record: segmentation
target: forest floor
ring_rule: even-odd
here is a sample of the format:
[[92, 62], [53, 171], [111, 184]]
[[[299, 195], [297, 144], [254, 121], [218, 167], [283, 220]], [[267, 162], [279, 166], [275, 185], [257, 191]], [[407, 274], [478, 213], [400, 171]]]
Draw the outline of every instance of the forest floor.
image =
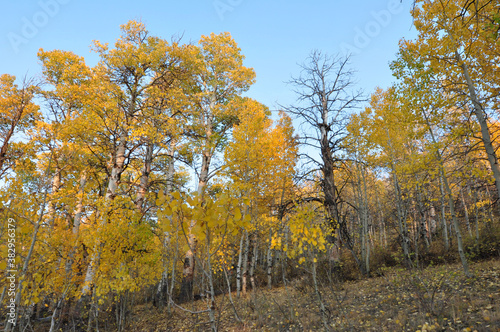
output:
[[[321, 288], [321, 295], [326, 307], [326, 318], [330, 331], [500, 331], [500, 259], [471, 263], [470, 268], [473, 278], [466, 278], [459, 264], [432, 266], [422, 270], [410, 271], [399, 268], [389, 268], [384, 271], [384, 275], [355, 281], [335, 282]], [[232, 294], [235, 305], [234, 310], [226, 293], [217, 297], [218, 311], [217, 319], [220, 331], [326, 331], [322, 320], [317, 296], [309, 278], [303, 277], [289, 283], [287, 287], [281, 286], [270, 290], [262, 288], [236, 299], [236, 293]], [[150, 305], [135, 306], [129, 320], [127, 331], [206, 331], [210, 329], [208, 314], [193, 314], [178, 308], [173, 309], [171, 315]], [[207, 302], [200, 300], [184, 306], [191, 311], [207, 310]], [[240, 322], [236, 319], [235, 310], [240, 318]]]

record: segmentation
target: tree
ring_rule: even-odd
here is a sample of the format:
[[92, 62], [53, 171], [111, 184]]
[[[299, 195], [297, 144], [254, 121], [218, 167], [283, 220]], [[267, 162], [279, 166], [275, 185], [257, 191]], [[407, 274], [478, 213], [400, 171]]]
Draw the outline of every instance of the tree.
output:
[[[239, 106], [239, 101], [235, 98], [248, 89], [254, 81], [255, 73], [252, 68], [243, 67], [244, 56], [234, 40], [228, 32], [217, 35], [213, 33], [209, 36], [202, 36], [199, 42], [199, 46], [191, 49], [192, 61], [187, 63], [193, 72], [187, 88], [191, 101], [190, 128], [186, 131], [186, 135], [191, 138], [191, 144], [196, 156], [201, 159], [201, 165], [195, 169], [198, 176], [198, 194], [202, 196], [209, 180], [216, 172], [211, 171], [214, 155], [217, 151], [222, 151], [227, 143], [228, 135], [238, 118]], [[196, 247], [196, 239], [190, 235], [190, 249], [186, 254], [184, 265], [184, 272], [183, 287], [181, 293], [184, 300], [192, 297], [192, 286], [195, 268], [194, 251]], [[194, 219], [192, 227], [196, 226]]]
[[[231, 141], [226, 148], [224, 158], [223, 174], [229, 179], [231, 190], [236, 194], [249, 200], [249, 205], [242, 213], [251, 217], [252, 224], [253, 250], [252, 258], [248, 264], [248, 250], [244, 250], [247, 246], [249, 236], [245, 231], [240, 242], [240, 252], [237, 267], [237, 291], [239, 296], [241, 280], [243, 285], [242, 290], [246, 292], [247, 266], [251, 267], [255, 265], [258, 235], [266, 234], [275, 232], [278, 225], [273, 218], [268, 218], [275, 206], [280, 204], [294, 194], [293, 176], [297, 154], [297, 146], [290, 117], [281, 112], [280, 117], [274, 127], [267, 107], [251, 99], [243, 98], [239, 116], [240, 120], [234, 127]], [[254, 281], [253, 274], [254, 269], [250, 268], [250, 280]], [[269, 274], [267, 284], [271, 285]], [[243, 263], [243, 276], [241, 276], [241, 269]], [[272, 252], [269, 246], [268, 255]], [[268, 259], [268, 267], [272, 264]]]
[[[462, 113], [454, 107], [436, 87], [431, 70], [422, 64], [422, 60], [417, 57], [412, 57], [406, 50], [402, 49], [398, 60], [393, 63], [394, 75], [399, 78], [400, 82], [397, 86], [396, 91], [400, 107], [411, 113], [411, 117], [423, 133], [428, 133], [429, 137], [428, 142], [424, 143], [426, 149], [435, 161], [433, 163], [437, 169], [444, 193], [442, 200], [447, 200], [456, 235], [459, 255], [466, 275], [470, 276], [462, 242], [462, 237], [456, 213], [456, 208], [448, 178], [444, 157], [446, 149], [442, 146], [454, 147], [453, 141], [460, 137], [463, 130], [452, 130], [442, 135], [441, 142], [438, 142], [436, 127], [454, 121]], [[448, 248], [448, 235], [445, 227], [444, 233], [445, 247]]]
[[[491, 18], [498, 14], [494, 2], [483, 0], [474, 1], [475, 7], [464, 5], [462, 1], [456, 0], [442, 0], [438, 1], [422, 0], [416, 2], [417, 6], [414, 11], [415, 25], [419, 33], [418, 39], [413, 42], [402, 42], [403, 46], [422, 58], [433, 71], [439, 81], [442, 91], [455, 100], [458, 107], [470, 108], [481, 128], [481, 136], [484, 147], [496, 185], [498, 198], [500, 195], [500, 167], [492, 140], [492, 135], [488, 124], [491, 118], [497, 116], [491, 111], [498, 106], [498, 76], [496, 72], [496, 59], [499, 53], [499, 44], [492, 39]], [[481, 15], [476, 9], [481, 8]]]
[[15, 77], [7, 74], [0, 75], [0, 157], [0, 179], [15, 160], [16, 150], [12, 148], [12, 140], [17, 134], [25, 131], [34, 125], [39, 116], [39, 106], [33, 103], [33, 98], [37, 88], [31, 80], [24, 80], [20, 89], [15, 83]]
[[324, 196], [324, 204], [327, 214], [327, 221], [333, 232], [337, 229], [337, 241], [341, 240], [343, 234], [338, 232], [341, 221], [339, 210], [340, 197], [334, 173], [335, 169], [340, 166], [342, 159], [340, 155], [346, 133], [345, 128], [350, 110], [356, 108], [363, 99], [361, 91], [353, 91], [353, 71], [348, 68], [349, 58], [333, 57], [325, 55], [318, 51], [313, 51], [307, 59], [305, 64], [301, 65], [301, 74], [289, 82], [294, 88], [297, 98], [297, 104], [285, 108], [288, 112], [300, 120], [305, 133], [301, 138], [303, 146], [319, 150], [319, 159], [314, 156], [307, 155], [308, 161], [313, 164], [315, 169], [319, 169], [322, 175], [321, 184], [321, 189]]

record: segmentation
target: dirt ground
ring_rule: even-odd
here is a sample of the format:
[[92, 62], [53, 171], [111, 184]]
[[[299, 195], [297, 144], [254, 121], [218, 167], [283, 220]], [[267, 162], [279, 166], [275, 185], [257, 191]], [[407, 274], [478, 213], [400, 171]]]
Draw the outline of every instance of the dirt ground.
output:
[[[403, 269], [387, 269], [382, 276], [354, 281], [330, 283], [321, 287], [321, 298], [326, 308], [324, 321], [322, 319], [318, 297], [308, 277], [291, 281], [287, 287], [282, 286], [271, 290], [259, 289], [239, 298], [233, 292], [234, 309], [227, 294], [217, 296], [218, 326], [220, 331], [327, 331], [326, 324], [330, 331], [500, 331], [500, 259], [471, 263], [472, 278], [466, 278], [458, 264], [436, 266], [417, 271], [407, 271]], [[175, 307], [170, 314], [165, 310], [160, 310], [149, 305], [135, 307], [129, 319], [128, 331], [206, 331], [211, 329], [207, 313], [191, 313]], [[200, 300], [185, 306], [189, 311], [202, 311], [207, 309], [207, 302]], [[236, 317], [237, 312], [240, 322]]]

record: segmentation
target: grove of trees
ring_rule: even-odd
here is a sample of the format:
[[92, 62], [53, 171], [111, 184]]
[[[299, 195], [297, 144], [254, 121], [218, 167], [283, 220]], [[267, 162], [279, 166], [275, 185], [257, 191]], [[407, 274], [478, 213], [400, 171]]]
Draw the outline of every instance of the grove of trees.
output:
[[[0, 250], [4, 258], [0, 263], [0, 286], [2, 309], [9, 303], [10, 271], [15, 271], [15, 316], [0, 312], [6, 331], [22, 331], [36, 320], [49, 320], [51, 332], [70, 322], [95, 331], [111, 310], [117, 331], [126, 331], [127, 313], [135, 303], [150, 302], [163, 310], [190, 310], [185, 305], [200, 299], [206, 302], [206, 310], [192, 313], [206, 316], [208, 329], [218, 331], [218, 294], [227, 293], [231, 301], [261, 287], [271, 288], [284, 285], [305, 272], [311, 279], [323, 327], [330, 330], [320, 279], [343, 280], [357, 275], [367, 277], [383, 273], [384, 266], [399, 265], [415, 270], [432, 262], [456, 261], [462, 264], [464, 275], [471, 276], [469, 261], [497, 255], [500, 242], [500, 167], [498, 162], [500, 89], [500, 8], [495, 1], [419, 0], [412, 13], [418, 38], [400, 41], [398, 54], [390, 66], [395, 78], [392, 86], [378, 89], [369, 96], [358, 90], [348, 57], [332, 56], [313, 50], [288, 83], [298, 99], [278, 112], [245, 95], [257, 77], [253, 69], [244, 66], [244, 56], [229, 33], [203, 35], [197, 44], [153, 36], [142, 22], [130, 21], [121, 27], [121, 36], [113, 45], [93, 43], [100, 62], [90, 68], [83, 57], [68, 51], [40, 49], [41, 77], [21, 80], [5, 73], [0, 78]], [[10, 244], [11, 227], [15, 224], [15, 246]], [[243, 320], [234, 307], [234, 320]]]

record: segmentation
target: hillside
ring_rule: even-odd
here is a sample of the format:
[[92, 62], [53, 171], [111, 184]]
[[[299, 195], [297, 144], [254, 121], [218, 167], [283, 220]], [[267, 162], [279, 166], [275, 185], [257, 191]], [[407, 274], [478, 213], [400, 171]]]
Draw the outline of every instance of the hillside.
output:
[[[500, 259], [495, 259], [472, 264], [473, 278], [465, 278], [458, 264], [435, 266], [419, 271], [410, 272], [397, 268], [387, 269], [384, 276], [338, 283], [320, 289], [326, 305], [332, 331], [469, 331], [500, 331]], [[234, 317], [234, 312], [226, 295], [217, 296], [218, 323], [221, 331], [324, 331], [316, 298], [309, 279], [305, 275], [302, 279], [292, 280], [288, 286], [269, 290], [260, 288], [235, 301], [236, 310], [242, 321], [239, 325]], [[209, 331], [208, 315], [194, 315], [175, 308], [171, 314], [158, 310], [149, 304], [136, 306], [132, 311], [127, 331]], [[193, 311], [206, 309], [206, 303], [199, 301], [185, 306]]]

